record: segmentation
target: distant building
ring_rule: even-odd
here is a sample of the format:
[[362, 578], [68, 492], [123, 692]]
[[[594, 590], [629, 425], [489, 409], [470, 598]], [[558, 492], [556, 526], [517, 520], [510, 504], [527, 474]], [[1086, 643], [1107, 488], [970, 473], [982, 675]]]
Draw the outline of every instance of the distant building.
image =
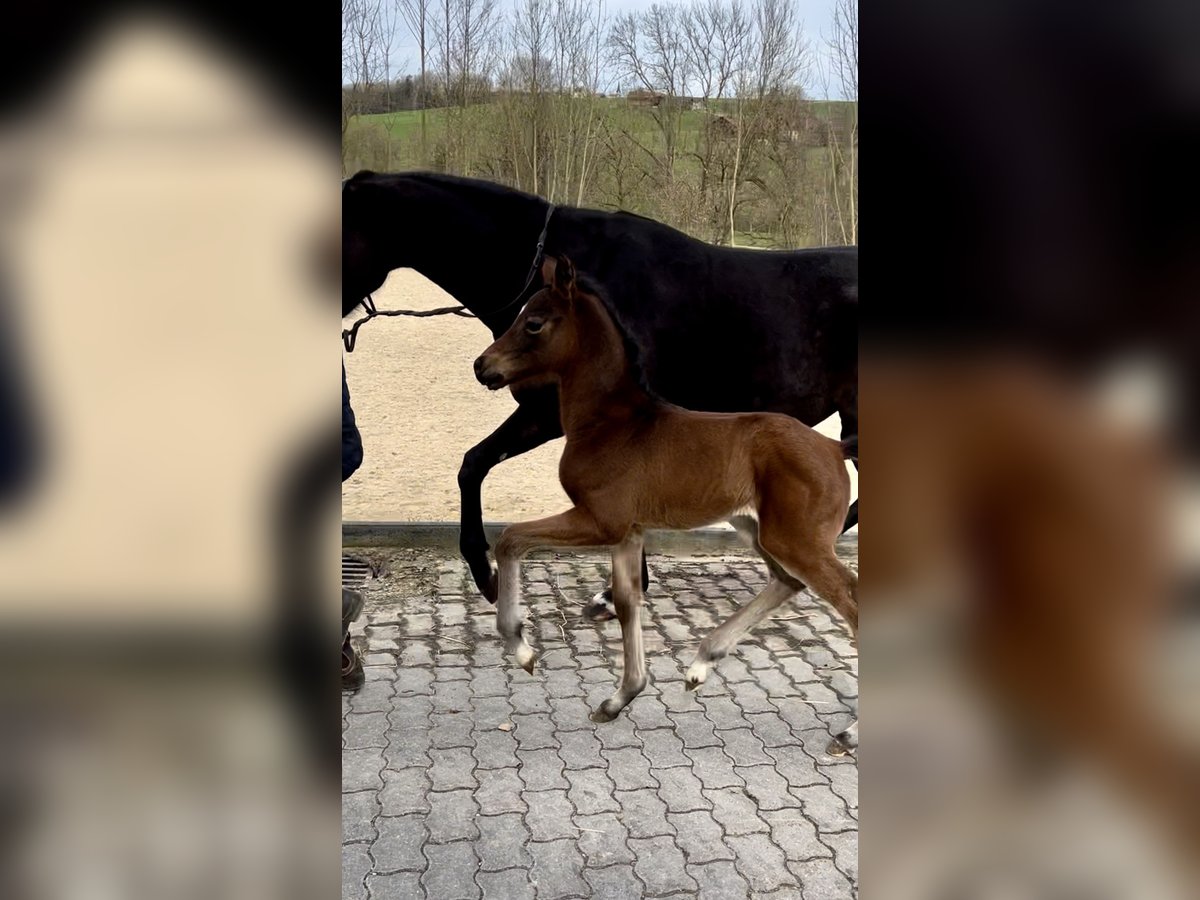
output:
[[665, 96], [661, 93], [639, 89], [628, 91], [627, 100], [631, 103], [637, 105], [644, 105], [656, 107], [660, 105]]

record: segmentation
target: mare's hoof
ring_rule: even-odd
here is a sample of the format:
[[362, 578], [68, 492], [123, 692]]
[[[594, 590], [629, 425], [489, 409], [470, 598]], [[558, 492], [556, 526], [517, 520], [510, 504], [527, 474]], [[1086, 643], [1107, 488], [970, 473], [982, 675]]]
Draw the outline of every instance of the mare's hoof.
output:
[[602, 704], [598, 709], [591, 713], [590, 720], [595, 723], [606, 723], [615, 720], [619, 712], [608, 712], [606, 704]]
[[493, 570], [486, 585], [483, 589], [483, 594], [485, 598], [490, 604], [495, 605], [498, 599], [498, 573]]

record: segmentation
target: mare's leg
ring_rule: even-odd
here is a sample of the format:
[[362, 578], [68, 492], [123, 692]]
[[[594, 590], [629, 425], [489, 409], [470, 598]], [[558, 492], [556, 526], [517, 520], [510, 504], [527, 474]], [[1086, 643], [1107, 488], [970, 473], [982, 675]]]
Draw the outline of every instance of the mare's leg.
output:
[[[858, 435], [858, 420], [856, 396], [855, 390], [855, 400], [852, 404], [848, 403], [839, 407], [839, 414], [841, 421], [841, 439], [845, 440]], [[841, 530], [841, 534], [847, 532], [858, 523], [858, 499], [856, 498], [850, 505]], [[850, 460], [856, 471], [860, 468], [857, 459]]]
[[701, 642], [694, 661], [686, 673], [686, 690], [696, 690], [706, 679], [711, 665], [722, 658], [755, 626], [797, 592], [790, 584], [772, 577], [767, 586], [755, 599], [738, 610]]
[[599, 527], [592, 516], [577, 506], [559, 515], [508, 526], [498, 540], [495, 551], [498, 565], [497, 629], [505, 641], [506, 652], [514, 654], [523, 668], [532, 673], [536, 656], [524, 638], [523, 613], [520, 603], [520, 561], [530, 550], [558, 546], [602, 546], [612, 544], [617, 537]]
[[466, 453], [458, 475], [461, 499], [460, 550], [479, 589], [491, 603], [496, 603], [496, 587], [487, 553], [488, 545], [483, 526], [481, 491], [483, 481], [492, 468], [500, 462], [529, 451], [549, 441], [562, 436], [557, 407], [540, 396], [522, 404], [490, 435]]
[[624, 655], [622, 677], [620, 688], [591, 715], [592, 722], [607, 722], [613, 720], [622, 709], [645, 688], [647, 679], [640, 614], [643, 599], [639, 563], [642, 558], [643, 538], [641, 531], [635, 529], [612, 551], [613, 591], [622, 633]]

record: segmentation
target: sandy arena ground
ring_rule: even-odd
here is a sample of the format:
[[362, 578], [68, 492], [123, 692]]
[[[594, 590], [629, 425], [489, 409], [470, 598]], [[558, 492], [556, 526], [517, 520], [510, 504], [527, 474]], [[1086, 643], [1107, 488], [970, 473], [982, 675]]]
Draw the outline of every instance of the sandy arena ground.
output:
[[[477, 320], [448, 316], [432, 318], [381, 318], [361, 326], [355, 351], [344, 355], [351, 399], [364, 445], [364, 463], [343, 488], [343, 519], [349, 521], [457, 521], [459, 517], [457, 474], [464, 453], [498, 426], [516, 407], [508, 391], [491, 393], [475, 381], [471, 363], [490, 344], [490, 334]], [[513, 521], [556, 513], [570, 506], [557, 481], [557, 464], [564, 443], [560, 439], [498, 466], [484, 483], [483, 505], [486, 521]], [[453, 304], [453, 298], [412, 270], [399, 270], [373, 295], [379, 308], [431, 308]], [[836, 415], [817, 429], [835, 437], [840, 430]], [[857, 497], [857, 474], [851, 469], [854, 493]], [[346, 326], [357, 319], [361, 313], [346, 318]]]

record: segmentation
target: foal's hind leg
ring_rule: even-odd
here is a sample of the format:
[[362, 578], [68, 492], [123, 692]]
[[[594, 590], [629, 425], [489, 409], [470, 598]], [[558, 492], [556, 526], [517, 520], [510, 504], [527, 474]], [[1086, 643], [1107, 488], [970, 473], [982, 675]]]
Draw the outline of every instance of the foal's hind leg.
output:
[[[803, 550], [785, 546], [773, 546], [768, 535], [764, 534], [764, 545], [780, 565], [794, 577], [804, 581], [816, 595], [829, 604], [847, 621], [856, 644], [858, 627], [857, 576], [836, 557], [831, 545], [828, 550], [820, 550], [811, 546]], [[841, 755], [858, 746], [858, 719], [837, 737], [828, 749], [832, 755]]]
[[724, 657], [747, 633], [767, 616], [796, 593], [796, 589], [785, 581], [772, 577], [766, 588], [748, 604], [741, 608], [729, 619], [718, 627], [701, 642], [694, 661], [686, 673], [686, 690], [696, 690], [706, 679], [711, 665]]
[[640, 614], [643, 598], [639, 566], [643, 541], [641, 531], [634, 530], [613, 552], [613, 591], [622, 633], [624, 657], [620, 688], [591, 715], [592, 722], [609, 722], [635, 697], [644, 689], [647, 679]]

